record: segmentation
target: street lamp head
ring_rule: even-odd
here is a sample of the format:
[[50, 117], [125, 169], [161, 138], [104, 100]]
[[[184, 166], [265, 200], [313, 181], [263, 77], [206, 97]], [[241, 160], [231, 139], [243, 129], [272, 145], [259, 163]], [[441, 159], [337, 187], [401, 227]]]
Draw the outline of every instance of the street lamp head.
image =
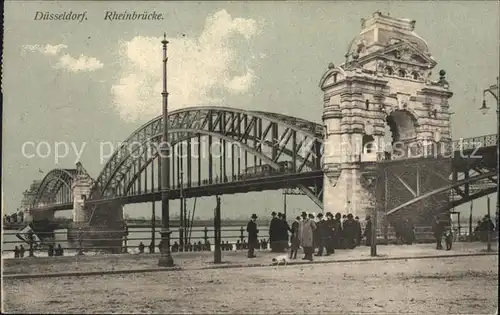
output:
[[162, 44], [165, 46], [169, 43], [166, 38], [166, 32], [164, 32], [164, 39], [162, 40]]
[[487, 113], [489, 109], [489, 107], [487, 107], [486, 102], [487, 101], [483, 100], [482, 105], [480, 109], [483, 114], [483, 115], [487, 114]]

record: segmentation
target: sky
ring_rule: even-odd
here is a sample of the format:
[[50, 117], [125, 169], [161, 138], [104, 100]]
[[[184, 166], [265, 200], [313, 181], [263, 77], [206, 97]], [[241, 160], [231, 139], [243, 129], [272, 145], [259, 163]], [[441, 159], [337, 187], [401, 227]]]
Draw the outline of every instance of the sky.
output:
[[[121, 142], [141, 125], [161, 113], [161, 40], [165, 31], [169, 41], [169, 103], [172, 110], [189, 106], [208, 105], [277, 112], [321, 123], [322, 107], [322, 93], [317, 84], [330, 63], [341, 64], [350, 41], [361, 31], [361, 18], [368, 18], [375, 10], [397, 17], [416, 20], [416, 32], [428, 42], [431, 53], [438, 63], [434, 72], [436, 77], [439, 69], [445, 69], [453, 96], [450, 101], [452, 114], [452, 135], [454, 139], [495, 133], [494, 109], [487, 115], [481, 115], [482, 90], [496, 82], [499, 66], [499, 4], [494, 1], [438, 1], [276, 2], [109, 2], [103, 1], [43, 2], [15, 0], [5, 2], [3, 84], [4, 98], [3, 107], [2, 206], [8, 214], [19, 208], [23, 193], [34, 179], [40, 179], [53, 168], [74, 168], [80, 150], [80, 161], [95, 179], [104, 165], [99, 159], [99, 142]], [[249, 216], [252, 212], [265, 217], [273, 210], [283, 211], [283, 198], [280, 192], [265, 192], [222, 197], [223, 217]], [[105, 11], [162, 13], [164, 20], [148, 21], [104, 21]], [[38, 11], [54, 13], [67, 12], [86, 13], [86, 21], [47, 21], [33, 20]], [[37, 143], [44, 141], [51, 145], [52, 154], [45, 158], [38, 156], [29, 158], [22, 155], [23, 144], [30, 141]], [[303, 211], [319, 211], [314, 203], [304, 196], [288, 196], [289, 217]], [[216, 198], [206, 198], [198, 201], [196, 216], [211, 217]], [[124, 209], [130, 216], [150, 216], [151, 204], [129, 205]], [[73, 145], [67, 157], [56, 161], [54, 154], [54, 142], [65, 142]], [[474, 205], [478, 212], [485, 213], [485, 200], [477, 200]], [[468, 205], [458, 209], [468, 213]], [[178, 203], [172, 201], [172, 208], [177, 209]]]

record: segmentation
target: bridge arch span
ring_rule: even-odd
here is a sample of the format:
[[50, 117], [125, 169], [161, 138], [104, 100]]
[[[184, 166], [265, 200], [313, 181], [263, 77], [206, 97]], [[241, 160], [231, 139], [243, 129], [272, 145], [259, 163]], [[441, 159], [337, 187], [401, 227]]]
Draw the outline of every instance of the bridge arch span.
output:
[[[53, 169], [44, 177], [38, 188], [36, 196], [33, 200], [32, 205], [33, 208], [39, 207], [43, 204], [56, 203], [58, 198], [62, 198], [61, 202], [72, 201], [72, 184], [74, 179], [78, 173], [78, 169]], [[57, 195], [62, 192], [62, 195]]]
[[[296, 172], [305, 172], [309, 170], [317, 170], [321, 168], [321, 154], [323, 139], [323, 127], [318, 124], [301, 119], [279, 114], [220, 107], [212, 107], [202, 106], [176, 110], [169, 114], [169, 142], [172, 147], [197, 137], [212, 137], [228, 143], [238, 144], [239, 148], [276, 170], [280, 167], [278, 163], [284, 159], [295, 161]], [[125, 140], [108, 161], [96, 181], [92, 191], [91, 198], [95, 196], [110, 197], [115, 196], [117, 192], [124, 189], [128, 192], [127, 186], [135, 180], [158, 155], [158, 144], [160, 143], [163, 129], [161, 116], [150, 121], [139, 128], [129, 137]], [[309, 197], [315, 198], [306, 187], [302, 188]], [[154, 143], [152, 151], [149, 146]], [[313, 199], [317, 204], [322, 202]]]

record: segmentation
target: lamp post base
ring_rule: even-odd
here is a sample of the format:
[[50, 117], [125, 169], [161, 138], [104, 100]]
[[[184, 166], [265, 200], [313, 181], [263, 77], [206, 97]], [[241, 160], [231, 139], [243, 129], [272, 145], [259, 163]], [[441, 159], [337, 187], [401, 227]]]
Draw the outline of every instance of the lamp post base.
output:
[[171, 255], [170, 246], [170, 237], [171, 231], [165, 229], [161, 231], [162, 242], [161, 243], [162, 245], [160, 249], [161, 254], [160, 258], [158, 262], [158, 266], [163, 267], [172, 267], [175, 265], [173, 259]]
[[163, 267], [171, 267], [175, 266], [173, 259], [171, 255], [163, 254], [162, 254], [158, 262], [158, 266]]

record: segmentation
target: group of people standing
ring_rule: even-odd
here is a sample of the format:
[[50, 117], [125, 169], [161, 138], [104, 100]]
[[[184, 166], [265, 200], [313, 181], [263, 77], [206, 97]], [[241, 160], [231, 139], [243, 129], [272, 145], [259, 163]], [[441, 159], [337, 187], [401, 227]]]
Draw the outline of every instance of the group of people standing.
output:
[[[47, 249], [47, 253], [49, 257], [56, 256], [63, 256], [64, 254], [64, 250], [59, 243], [56, 247], [55, 245], [49, 244]], [[26, 250], [23, 245], [19, 245], [21, 247], [15, 246], [14, 251], [14, 258], [23, 258]]]
[[316, 249], [317, 251], [316, 256], [322, 256], [324, 252], [326, 256], [333, 254], [336, 249], [352, 249], [360, 245], [363, 238], [366, 238], [365, 245], [371, 245], [371, 217], [367, 215], [365, 228], [363, 232], [358, 216], [354, 218], [352, 214], [345, 215], [342, 221], [342, 216], [339, 212], [334, 216], [328, 211], [324, 217], [323, 213], [319, 213], [316, 217], [311, 213], [302, 212], [301, 216], [297, 217], [291, 228], [291, 244], [290, 259], [296, 259], [297, 254], [299, 247], [303, 247], [304, 255], [303, 260], [308, 260], [312, 261]]
[[289, 233], [291, 230], [291, 228], [286, 220], [286, 216], [281, 213], [277, 213], [273, 211], [271, 214], [272, 217], [269, 228], [269, 238], [271, 250], [273, 252], [282, 252], [289, 247]]
[[[286, 220], [286, 216], [280, 213], [272, 212], [272, 217], [269, 229], [269, 240], [272, 252], [285, 252], [291, 246], [290, 259], [296, 259], [298, 250], [302, 246], [304, 253], [304, 260], [313, 260], [313, 256], [316, 249], [318, 250], [315, 256], [321, 256], [325, 250], [325, 255], [330, 255], [334, 253], [335, 249], [353, 248], [360, 245], [363, 238], [366, 238], [365, 245], [371, 245], [371, 229], [372, 225], [370, 216], [367, 216], [364, 232], [358, 217], [354, 218], [352, 214], [344, 215], [344, 218], [339, 212], [334, 216], [328, 211], [325, 217], [322, 212], [316, 216], [311, 213], [302, 212], [290, 226]], [[258, 247], [258, 231], [256, 221], [257, 215], [253, 214], [251, 219], [247, 226], [249, 245], [248, 258], [255, 258], [254, 249]]]

